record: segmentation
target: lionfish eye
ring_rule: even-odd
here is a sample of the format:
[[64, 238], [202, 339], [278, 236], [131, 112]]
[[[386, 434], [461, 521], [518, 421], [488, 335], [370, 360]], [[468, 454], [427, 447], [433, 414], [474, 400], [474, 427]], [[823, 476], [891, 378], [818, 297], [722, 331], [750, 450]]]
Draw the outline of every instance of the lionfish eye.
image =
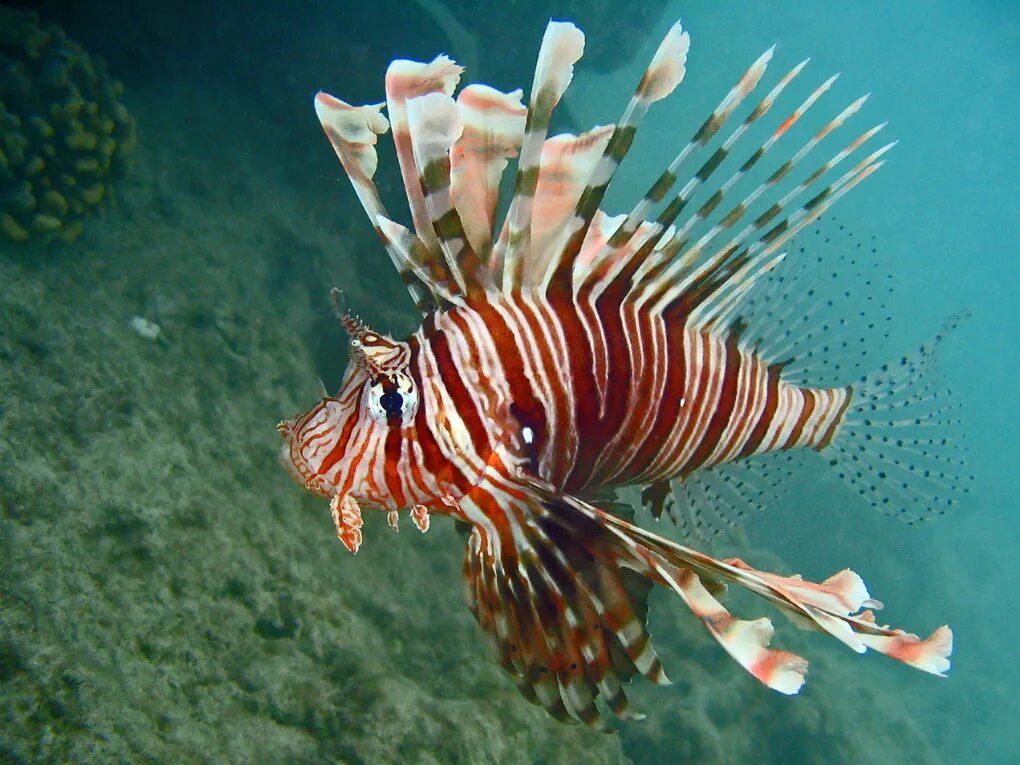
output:
[[392, 415], [402, 414], [403, 398], [399, 392], [395, 389], [384, 392], [380, 399], [380, 403], [385, 411]]
[[389, 425], [404, 424], [413, 416], [417, 408], [418, 398], [414, 383], [407, 375], [399, 374], [390, 379], [382, 378], [375, 380], [367, 387], [365, 401], [369, 414], [378, 424]]

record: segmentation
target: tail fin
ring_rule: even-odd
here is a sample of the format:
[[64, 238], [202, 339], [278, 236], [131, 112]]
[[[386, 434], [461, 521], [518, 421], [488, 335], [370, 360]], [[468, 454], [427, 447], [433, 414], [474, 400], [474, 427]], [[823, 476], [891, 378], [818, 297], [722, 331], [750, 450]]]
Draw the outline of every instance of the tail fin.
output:
[[942, 382], [937, 372], [936, 353], [939, 344], [966, 316], [952, 316], [936, 336], [915, 351], [864, 376], [854, 385], [851, 403], [830, 443], [821, 449], [841, 477], [876, 509], [912, 525], [934, 514], [942, 514], [959, 503], [972, 477], [966, 474], [957, 432], [960, 421], [953, 415], [956, 409], [951, 392]]

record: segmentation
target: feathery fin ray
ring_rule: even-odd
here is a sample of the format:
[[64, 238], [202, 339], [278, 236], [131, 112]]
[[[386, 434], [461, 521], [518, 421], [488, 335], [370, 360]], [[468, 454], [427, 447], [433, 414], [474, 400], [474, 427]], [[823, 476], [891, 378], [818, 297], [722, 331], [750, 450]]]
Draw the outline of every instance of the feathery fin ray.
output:
[[[748, 621], [733, 616], [715, 596], [721, 583], [737, 585], [766, 599], [798, 625], [829, 634], [859, 654], [869, 648], [921, 670], [941, 676], [948, 670], [952, 643], [951, 631], [942, 626], [925, 639], [877, 624], [872, 612], [883, 605], [872, 598], [858, 574], [846, 569], [819, 583], [758, 570], [738, 559], [717, 559], [657, 536], [616, 515], [560, 492], [535, 476], [520, 473], [514, 484], [498, 491], [488, 484], [486, 491], [506, 499], [488, 517], [504, 514], [510, 530], [487, 542], [484, 530], [476, 528], [468, 544], [464, 569], [473, 614], [491, 638], [501, 663], [517, 680], [524, 693], [558, 717], [600, 726], [595, 701], [601, 693], [614, 711], [621, 707], [619, 681], [629, 665], [657, 683], [667, 682], [641, 617], [633, 608], [621, 575], [627, 569], [677, 594], [723, 648], [756, 679], [780, 693], [796, 694], [804, 682], [808, 662], [794, 653], [769, 647], [774, 629], [767, 617]], [[503, 594], [494, 592], [486, 574], [507, 581]]]

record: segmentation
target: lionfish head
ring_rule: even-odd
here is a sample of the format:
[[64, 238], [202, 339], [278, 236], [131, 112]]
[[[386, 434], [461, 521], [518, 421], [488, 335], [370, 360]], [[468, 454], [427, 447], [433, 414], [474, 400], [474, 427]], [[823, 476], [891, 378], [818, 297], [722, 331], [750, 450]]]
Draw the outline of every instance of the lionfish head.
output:
[[[392, 510], [409, 504], [410, 497], [399, 496], [403, 491], [386, 480], [387, 454], [405, 453], [414, 437], [413, 422], [418, 405], [417, 387], [407, 371], [410, 355], [409, 345], [373, 331], [349, 312], [337, 316], [350, 338], [350, 361], [339, 392], [334, 396], [326, 396], [308, 411], [276, 426], [284, 441], [279, 453], [281, 462], [296, 481], [312, 492], [324, 496], [356, 499], [382, 509]], [[400, 444], [398, 450], [391, 434], [395, 431]]]

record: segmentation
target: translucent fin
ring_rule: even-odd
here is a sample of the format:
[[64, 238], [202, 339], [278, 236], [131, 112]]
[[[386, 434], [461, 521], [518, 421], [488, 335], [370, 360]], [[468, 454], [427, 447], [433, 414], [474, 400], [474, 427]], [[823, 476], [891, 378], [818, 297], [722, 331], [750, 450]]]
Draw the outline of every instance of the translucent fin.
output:
[[849, 409], [831, 436], [831, 443], [822, 443], [821, 449], [839, 475], [875, 509], [911, 524], [954, 507], [968, 491], [971, 480], [961, 453], [959, 421], [954, 414], [955, 406], [951, 391], [943, 385], [937, 373], [936, 352], [939, 345], [965, 316], [950, 318], [936, 336], [915, 351], [866, 375], [855, 384]]
[[696, 471], [683, 479], [677, 479], [662, 485], [646, 487], [642, 492], [642, 500], [654, 517], [667, 516], [676, 524], [683, 538], [709, 542], [719, 535], [738, 527], [750, 516], [777, 505], [783, 498], [802, 457], [795, 452], [780, 452], [722, 464]]
[[379, 137], [389, 129], [389, 122], [381, 115], [382, 104], [355, 107], [323, 92], [318, 92], [314, 103], [317, 116], [359, 199], [398, 272], [404, 280], [417, 307], [424, 312], [434, 306], [427, 291], [427, 284], [414, 275], [412, 266], [379, 227], [376, 221], [381, 217], [388, 217], [372, 178], [377, 168], [378, 158], [375, 146]]
[[791, 256], [763, 279], [761, 284], [750, 291], [739, 307], [739, 317], [747, 326], [740, 346], [772, 362], [783, 362], [783, 380], [793, 384], [826, 387], [843, 385], [877, 366], [883, 360], [892, 318], [890, 299], [894, 290], [894, 281], [876, 247], [873, 236], [860, 235], [830, 217], [806, 231], [791, 244]]
[[530, 247], [534, 197], [536, 190], [543, 148], [552, 112], [572, 79], [574, 65], [582, 56], [584, 45], [584, 34], [571, 23], [550, 21], [544, 34], [537, 61], [530, 99], [525, 130], [514, 187], [514, 194], [506, 220], [507, 237], [497, 242], [493, 262], [502, 267], [503, 291], [508, 292], [516, 291], [520, 286], [522, 259], [526, 257]]
[[527, 111], [521, 102], [522, 90], [503, 93], [487, 86], [472, 84], [463, 89], [457, 96], [463, 130], [452, 149], [452, 191], [455, 204], [472, 247], [483, 259], [487, 257], [492, 245], [494, 216], [498, 200], [500, 181], [509, 159], [516, 156], [522, 141]]

